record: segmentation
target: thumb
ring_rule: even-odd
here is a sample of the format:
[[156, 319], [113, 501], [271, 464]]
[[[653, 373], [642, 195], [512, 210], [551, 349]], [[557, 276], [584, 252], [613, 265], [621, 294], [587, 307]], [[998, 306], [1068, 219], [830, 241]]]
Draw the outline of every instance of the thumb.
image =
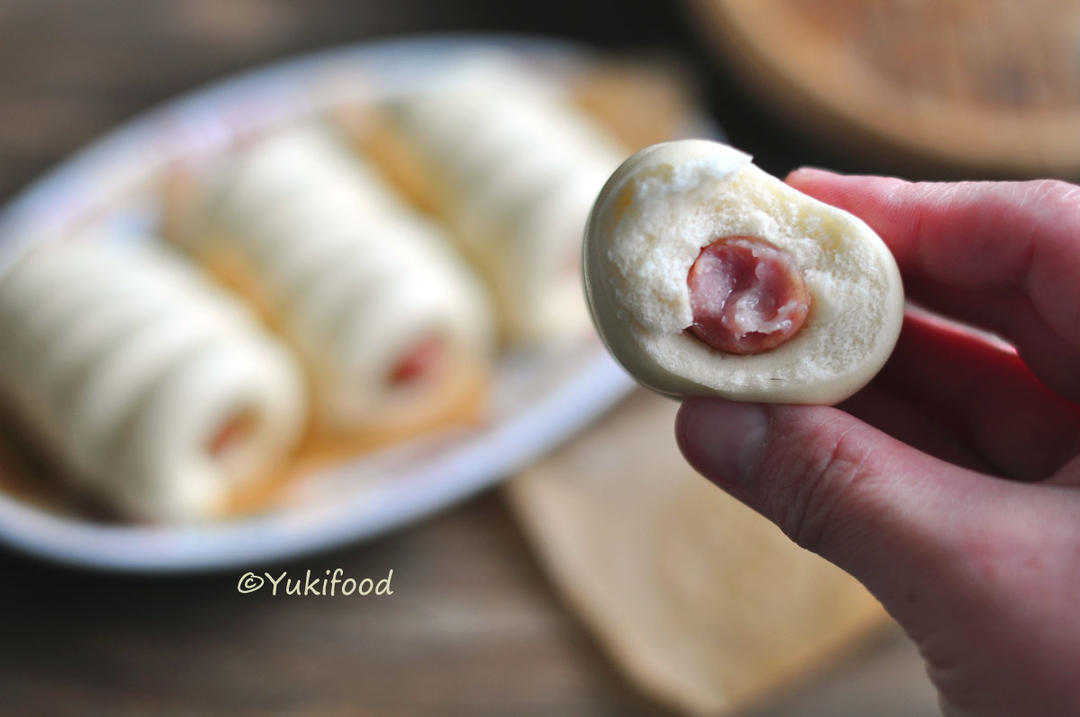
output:
[[936, 588], [963, 546], [965, 516], [977, 523], [980, 503], [997, 481], [928, 456], [839, 410], [830, 407], [737, 403], [717, 399], [687, 398], [680, 409], [676, 423], [676, 438], [687, 461], [706, 477], [778, 525], [793, 541], [833, 562], [859, 579], [903, 622], [903, 598], [919, 585]]
[[695, 398], [684, 401], [676, 421], [677, 440], [686, 458], [703, 474], [780, 526], [795, 541], [845, 569], [870, 589], [917, 643], [949, 714], [1076, 714], [1075, 665], [1080, 664], [1080, 620], [1072, 603], [1080, 577], [1076, 557], [1080, 536], [1080, 503], [1073, 489], [1000, 480], [939, 461], [897, 441], [841, 411], [829, 407], [743, 404]]

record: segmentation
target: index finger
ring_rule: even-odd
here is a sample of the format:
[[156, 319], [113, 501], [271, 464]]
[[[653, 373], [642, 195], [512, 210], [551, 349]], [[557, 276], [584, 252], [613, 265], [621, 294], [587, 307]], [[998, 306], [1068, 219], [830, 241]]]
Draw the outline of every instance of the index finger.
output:
[[787, 176], [788, 183], [811, 196], [854, 213], [868, 223], [894, 252], [910, 296], [949, 314], [998, 330], [1014, 341], [1036, 371], [1054, 383], [1069, 382], [1069, 394], [1080, 389], [1080, 375], [1069, 381], [1080, 358], [1080, 187], [1055, 180], [1011, 182], [910, 183], [896, 178], [839, 175], [816, 169], [800, 169]]

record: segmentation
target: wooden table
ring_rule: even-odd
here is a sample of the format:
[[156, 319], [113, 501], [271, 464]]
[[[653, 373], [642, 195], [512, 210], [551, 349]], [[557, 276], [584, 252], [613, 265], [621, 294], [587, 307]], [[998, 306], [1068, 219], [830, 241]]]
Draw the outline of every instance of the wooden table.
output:
[[[341, 567], [346, 575], [384, 575], [392, 568], [394, 595], [380, 598], [292, 598], [237, 593], [238, 572], [183, 578], [128, 578], [59, 569], [0, 552], [0, 714], [272, 714], [665, 714], [626, 683], [553, 593], [496, 492], [490, 492], [435, 518], [377, 541], [275, 567], [294, 575]], [[621, 3], [619, 22], [582, 10], [583, 2], [523, 3], [511, 10], [496, 0], [462, 2], [345, 0], [173, 0], [167, 3], [121, 0], [69, 3], [58, 0], [0, 0], [0, 197], [6, 196], [51, 164], [122, 119], [221, 74], [304, 49], [391, 32], [468, 28], [555, 32], [616, 46], [688, 47], [681, 20], [660, 0]], [[756, 715], [934, 715], [934, 700], [913, 647], [895, 630], [884, 633], [839, 667], [751, 712]]]
[[[552, 592], [497, 494], [489, 493], [454, 510], [380, 540], [333, 553], [273, 566], [292, 575], [341, 567], [346, 575], [384, 575], [393, 568], [393, 595], [376, 598], [287, 597], [237, 593], [239, 571], [184, 578], [130, 578], [58, 570], [8, 555], [0, 555], [0, 615], [0, 714], [111, 714], [268, 713], [411, 715], [656, 715], [668, 713], [635, 694]], [[828, 674], [764, 705], [753, 715], [926, 715], [935, 713], [917, 656], [896, 631], [886, 632]]]

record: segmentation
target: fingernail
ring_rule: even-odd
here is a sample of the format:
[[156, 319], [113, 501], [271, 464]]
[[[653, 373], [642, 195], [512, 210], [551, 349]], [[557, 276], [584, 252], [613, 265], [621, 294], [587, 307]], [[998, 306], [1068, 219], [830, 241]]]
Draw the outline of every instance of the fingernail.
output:
[[679, 446], [688, 462], [703, 475], [718, 484], [745, 487], [749, 486], [762, 455], [768, 428], [768, 418], [765, 408], [761, 404], [735, 402], [718, 399], [689, 398], [685, 400], [678, 414], [676, 432]]
[[824, 170], [820, 167], [810, 166], [800, 166], [789, 172], [784, 179], [789, 185], [796, 184], [801, 181], [812, 181], [815, 179], [826, 179], [838, 176], [835, 172]]

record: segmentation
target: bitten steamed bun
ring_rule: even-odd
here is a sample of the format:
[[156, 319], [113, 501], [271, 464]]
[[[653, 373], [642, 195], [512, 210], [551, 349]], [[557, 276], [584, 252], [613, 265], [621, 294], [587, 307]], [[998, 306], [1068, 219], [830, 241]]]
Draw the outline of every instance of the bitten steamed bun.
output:
[[737, 400], [829, 404], [842, 401], [867, 383], [881, 368], [895, 345], [903, 317], [903, 288], [894, 258], [879, 237], [857, 217], [808, 197], [751, 164], [749, 156], [726, 145], [704, 140], [687, 140], [654, 145], [633, 155], [612, 175], [597, 199], [586, 230], [583, 266], [587, 297], [597, 330], [616, 359], [644, 385], [669, 396], [706, 395]]

